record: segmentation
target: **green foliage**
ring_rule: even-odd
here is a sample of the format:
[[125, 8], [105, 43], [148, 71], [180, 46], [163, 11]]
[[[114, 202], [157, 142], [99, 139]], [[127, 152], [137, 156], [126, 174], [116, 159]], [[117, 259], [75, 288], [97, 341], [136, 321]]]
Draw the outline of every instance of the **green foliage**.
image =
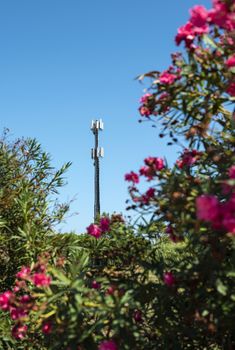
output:
[[34, 139], [18, 140], [12, 143], [8, 139], [5, 133], [0, 141], [0, 216], [1, 220], [0, 235], [0, 251], [1, 291], [9, 287], [13, 280], [15, 273], [20, 266], [26, 264], [30, 264], [42, 252], [48, 250], [51, 241], [55, 235], [54, 230], [54, 226], [61, 221], [68, 209], [68, 204], [59, 205], [53, 197], [64, 183], [63, 175], [70, 165], [70, 163], [65, 164], [61, 169], [57, 171], [51, 166], [49, 155], [43, 151], [40, 145]]

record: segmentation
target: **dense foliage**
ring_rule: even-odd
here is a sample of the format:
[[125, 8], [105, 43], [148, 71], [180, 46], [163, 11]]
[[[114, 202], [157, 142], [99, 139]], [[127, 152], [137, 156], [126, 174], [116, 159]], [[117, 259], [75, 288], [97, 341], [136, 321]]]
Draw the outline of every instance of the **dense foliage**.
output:
[[[170, 143], [182, 148], [180, 156], [171, 169], [164, 160], [156, 156], [146, 158], [139, 172], [132, 171], [124, 176], [128, 182], [131, 201], [128, 208], [138, 211], [141, 219], [135, 224], [126, 223], [121, 215], [104, 215], [96, 222], [88, 226], [86, 234], [80, 235], [69, 234], [57, 235], [53, 229], [54, 220], [61, 219], [66, 207], [58, 211], [49, 210], [51, 195], [61, 183], [61, 177], [67, 165], [58, 172], [52, 171], [47, 157], [33, 140], [12, 145], [2, 141], [0, 164], [2, 190], [0, 199], [1, 229], [1, 248], [2, 292], [0, 296], [1, 318], [1, 348], [8, 349], [94, 350], [165, 349], [235, 349], [235, 281], [235, 155], [234, 113], [235, 89], [235, 4], [233, 0], [213, 0], [213, 9], [209, 10], [197, 5], [190, 12], [189, 23], [179, 28], [175, 44], [185, 43], [185, 53], [173, 53], [171, 66], [163, 72], [151, 72], [140, 77], [152, 79], [147, 93], [141, 99], [140, 114], [142, 120], [149, 120], [160, 128], [159, 138], [170, 137]], [[142, 178], [150, 186], [143, 193], [138, 185]], [[17, 272], [15, 282], [12, 278], [13, 271]]]

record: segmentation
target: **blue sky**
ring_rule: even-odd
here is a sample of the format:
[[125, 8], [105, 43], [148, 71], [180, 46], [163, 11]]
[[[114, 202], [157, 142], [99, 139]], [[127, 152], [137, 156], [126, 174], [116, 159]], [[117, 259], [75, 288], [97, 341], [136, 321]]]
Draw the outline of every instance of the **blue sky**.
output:
[[77, 197], [71, 207], [71, 213], [79, 213], [68, 218], [66, 223], [61, 226], [62, 231], [71, 231], [82, 232], [93, 219], [93, 168], [90, 156], [90, 150], [93, 145], [93, 138], [89, 129], [91, 120], [97, 118], [103, 118], [105, 125], [105, 129], [101, 136], [101, 144], [105, 149], [105, 157], [101, 162], [101, 210], [107, 212], [124, 212], [126, 206], [125, 201], [128, 197], [127, 186], [123, 179], [126, 172], [138, 169], [145, 157], [150, 155], [166, 157], [171, 161], [176, 158], [178, 149], [166, 146], [166, 142], [158, 138], [157, 133], [148, 123], [138, 124], [138, 101], [144, 88], [148, 86], [139, 84], [134, 78], [140, 74], [156, 69], [161, 70], [167, 68], [170, 62], [170, 53], [176, 51], [174, 37], [178, 27], [186, 22], [189, 8], [199, 3], [209, 8], [210, 0], [164, 0], [99, 0], [9, 0], [0, 2], [0, 128], [8, 127], [14, 137], [35, 137], [51, 155], [53, 166], [58, 167], [67, 161], [72, 161], [73, 165], [67, 174], [68, 185], [61, 191], [60, 200], [64, 201]]

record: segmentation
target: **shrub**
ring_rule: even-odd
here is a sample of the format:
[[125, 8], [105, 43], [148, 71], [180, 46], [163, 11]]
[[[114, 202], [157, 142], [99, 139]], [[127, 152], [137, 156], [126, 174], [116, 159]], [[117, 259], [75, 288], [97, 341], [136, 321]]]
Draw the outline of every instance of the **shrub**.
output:
[[54, 226], [61, 221], [63, 217], [68, 210], [68, 204], [64, 204], [60, 205], [55, 199], [55, 195], [64, 182], [63, 177], [64, 173], [70, 165], [70, 163], [65, 164], [62, 168], [57, 171], [51, 166], [49, 155], [43, 151], [39, 143], [34, 139], [20, 139], [13, 142], [10, 142], [5, 132], [0, 142], [0, 216], [1, 220], [0, 235], [0, 257], [1, 285], [0, 289], [3, 290], [10, 286], [14, 278], [15, 272], [21, 265], [30, 263], [37, 258], [40, 253], [48, 249], [48, 244], [49, 240], [53, 240], [54, 232]]

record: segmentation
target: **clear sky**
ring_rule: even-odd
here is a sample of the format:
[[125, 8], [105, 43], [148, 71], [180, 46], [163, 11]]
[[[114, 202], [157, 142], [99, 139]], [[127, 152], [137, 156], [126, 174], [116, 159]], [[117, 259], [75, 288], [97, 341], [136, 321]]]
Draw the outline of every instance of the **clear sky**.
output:
[[138, 102], [143, 90], [147, 85], [141, 85], [134, 78], [138, 75], [154, 69], [161, 70], [167, 68], [170, 62], [170, 53], [176, 51], [174, 37], [178, 27], [187, 21], [189, 8], [200, 3], [210, 8], [210, 0], [99, 0], [0, 0], [0, 128], [8, 127], [14, 137], [36, 137], [46, 151], [51, 153], [53, 166], [58, 167], [67, 161], [72, 161], [73, 165], [67, 174], [68, 185], [61, 191], [60, 200], [76, 198], [71, 207], [71, 212], [79, 213], [68, 218], [66, 223], [62, 225], [62, 230], [82, 232], [93, 219], [93, 168], [89, 150], [93, 145], [93, 138], [89, 128], [91, 120], [95, 118], [103, 118], [105, 125], [105, 129], [101, 136], [101, 144], [105, 149], [105, 157], [101, 162], [101, 210], [108, 212], [124, 212], [126, 206], [125, 201], [128, 197], [127, 186], [123, 179], [125, 173], [131, 170], [137, 170], [146, 156], [165, 156], [171, 161], [176, 158], [178, 150], [167, 146], [165, 140], [158, 139], [157, 132], [147, 123], [139, 125]]

